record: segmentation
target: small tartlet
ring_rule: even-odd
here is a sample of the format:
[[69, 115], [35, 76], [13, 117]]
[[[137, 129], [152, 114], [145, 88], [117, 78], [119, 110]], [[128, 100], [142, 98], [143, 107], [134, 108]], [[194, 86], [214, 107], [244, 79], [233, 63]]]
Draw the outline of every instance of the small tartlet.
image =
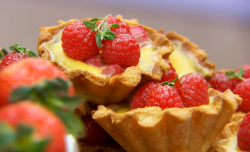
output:
[[242, 112], [237, 112], [231, 117], [230, 121], [224, 128], [218, 137], [213, 141], [209, 150], [209, 152], [241, 152], [237, 144], [237, 134], [244, 116], [247, 114]]
[[[72, 81], [77, 95], [83, 96], [88, 101], [100, 105], [108, 105], [113, 103], [117, 103], [126, 97], [136, 86], [141, 85], [149, 81], [156, 80], [160, 80], [163, 74], [168, 71], [169, 65], [165, 62], [164, 58], [167, 58], [174, 50], [172, 43], [162, 34], [151, 28], [142, 25], [146, 32], [150, 41], [150, 45], [144, 46], [141, 50], [141, 56], [139, 64], [136, 66], [128, 67], [122, 74], [112, 77], [107, 76], [100, 74], [101, 68], [97, 68], [69, 58], [64, 53], [61, 46], [61, 34], [63, 29], [71, 23], [79, 20], [73, 19], [65, 22], [63, 21], [58, 21], [59, 26], [45, 27], [40, 27], [40, 36], [38, 40], [38, 55], [42, 58], [50, 61], [67, 74]], [[122, 19], [121, 15], [116, 16], [126, 22], [131, 26], [136, 25], [140, 25], [136, 19], [126, 20]], [[80, 21], [89, 20], [89, 18], [86, 18]]]
[[92, 117], [128, 152], [149, 152], [154, 151], [161, 152], [188, 151], [193, 152], [197, 151], [202, 152], [206, 152], [209, 148], [211, 143], [229, 121], [231, 117], [235, 112], [241, 102], [241, 98], [237, 95], [234, 94], [229, 90], [222, 93], [209, 88], [210, 104], [197, 107], [187, 108], [171, 108], [162, 110], [158, 107], [148, 107], [131, 110], [118, 105], [111, 105], [107, 107], [100, 105], [97, 110], [92, 112]]
[[184, 74], [196, 72], [196, 73], [200, 73], [204, 78], [208, 80], [214, 76], [215, 74], [215, 67], [216, 69], [215, 63], [212, 62], [207, 60], [208, 55], [207, 54], [204, 50], [200, 49], [199, 46], [192, 42], [188, 38], [176, 33], [175, 31], [170, 31], [165, 34], [165, 35], [173, 44], [175, 48], [175, 50], [169, 57], [169, 59], [172, 65], [175, 69], [178, 74], [179, 77], [183, 76]]

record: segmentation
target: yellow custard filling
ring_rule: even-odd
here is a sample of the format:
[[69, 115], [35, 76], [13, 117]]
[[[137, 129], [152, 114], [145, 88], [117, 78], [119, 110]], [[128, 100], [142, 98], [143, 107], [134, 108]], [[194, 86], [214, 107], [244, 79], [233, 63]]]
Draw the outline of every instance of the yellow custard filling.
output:
[[[57, 34], [55, 35], [53, 39], [49, 41], [42, 44], [45, 48], [49, 51], [50, 55], [52, 61], [55, 61], [61, 65], [69, 71], [78, 70], [78, 69], [83, 70], [92, 71], [90, 72], [97, 75], [101, 75], [101, 71], [107, 67], [107, 65], [105, 65], [101, 67], [96, 67], [86, 64], [83, 62], [72, 59], [65, 54], [61, 45], [62, 41], [61, 42], [62, 32], [64, 30], [62, 30]], [[137, 66], [141, 68], [144, 71], [148, 73], [151, 73], [156, 61], [158, 60], [155, 54], [156, 50], [150, 43], [142, 48], [141, 49], [141, 56], [139, 62]]]
[[234, 136], [229, 138], [221, 141], [221, 144], [224, 149], [228, 152], [241, 152], [241, 151], [238, 146], [237, 143], [237, 139], [236, 135]]
[[202, 73], [206, 74], [210, 72], [208, 69], [200, 65], [198, 61], [193, 54], [187, 51], [182, 51], [182, 43], [179, 41], [174, 41], [176, 42], [171, 42], [174, 44], [175, 50], [169, 57], [169, 59], [172, 65], [175, 69], [179, 77], [180, 77], [186, 74], [190, 73], [199, 72], [197, 73]]

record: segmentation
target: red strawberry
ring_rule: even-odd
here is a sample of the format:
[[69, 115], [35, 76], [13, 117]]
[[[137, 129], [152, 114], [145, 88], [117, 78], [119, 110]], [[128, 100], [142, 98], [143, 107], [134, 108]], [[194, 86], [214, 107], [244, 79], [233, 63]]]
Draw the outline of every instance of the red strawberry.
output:
[[219, 72], [217, 71], [215, 75], [208, 81], [213, 89], [218, 90], [218, 91], [223, 92], [228, 89], [231, 89], [232, 91], [231, 86], [231, 82], [229, 77], [225, 74], [221, 72]]
[[177, 90], [182, 100], [185, 107], [191, 107], [198, 106], [206, 104], [208, 104], [209, 100], [208, 90], [208, 86], [207, 82], [200, 74], [196, 73], [188, 73], [190, 74], [183, 75], [180, 79], [180, 84], [177, 80], [175, 87], [177, 87]]
[[137, 65], [139, 63], [140, 55], [140, 47], [136, 40], [130, 35], [128, 34], [120, 34], [113, 40], [107, 40], [106, 43], [104, 43], [102, 50], [102, 55], [104, 59], [104, 61], [108, 64], [117, 64], [124, 68]]
[[238, 84], [235, 88], [233, 92], [236, 94], [238, 94], [242, 99], [242, 103], [239, 105], [238, 110], [245, 112], [249, 112], [250, 110], [250, 78], [246, 79], [242, 82]]
[[140, 88], [136, 94], [135, 94], [131, 103], [131, 109], [147, 107], [148, 106], [157, 106], [161, 108], [162, 109], [174, 107], [182, 108], [183, 106], [182, 101], [180, 97], [174, 87], [166, 85], [161, 85], [163, 84], [153, 82], [149, 82]]
[[244, 117], [241, 123], [239, 130], [237, 134], [237, 143], [239, 148], [243, 151], [250, 151], [250, 113], [247, 113]]
[[244, 73], [243, 73], [242, 77], [245, 78], [250, 78], [250, 64], [246, 64], [242, 65], [242, 66], [237, 68], [235, 71], [237, 74], [239, 72], [240, 68], [243, 68]]
[[[30, 151], [44, 151], [41, 149], [45, 149], [45, 152], [54, 152], [58, 151], [62, 152], [66, 150], [65, 137], [66, 133], [66, 129], [64, 125], [58, 117], [54, 113], [42, 106], [34, 102], [26, 100], [27, 101], [23, 101], [11, 104], [5, 106], [0, 108], [0, 124], [10, 125], [13, 130], [17, 129], [19, 125], [24, 125], [32, 128], [34, 133], [31, 133], [29, 138], [26, 137], [30, 134], [24, 134], [25, 132], [20, 132], [22, 133], [19, 138], [17, 136], [15, 139], [9, 140], [5, 139], [7, 143], [3, 146], [3, 144], [0, 148], [1, 152], [1, 148], [7, 148], [11, 151], [23, 151], [21, 150]], [[6, 137], [8, 132], [1, 130], [5, 127], [1, 126], [0, 131], [0, 135], [6, 134]], [[38, 142], [45, 142], [39, 150]], [[14, 142], [20, 142], [19, 146]], [[25, 128], [26, 130], [29, 128]], [[3, 142], [3, 138], [1, 141]], [[21, 141], [19, 140], [24, 139]], [[12, 136], [13, 138], [13, 133]], [[23, 130], [24, 131], [24, 127]]]
[[[0, 83], [1, 81], [0, 90], [1, 94], [0, 95], [0, 106], [4, 106], [3, 105], [8, 103], [10, 95], [13, 89], [14, 89], [21, 86], [28, 86], [33, 85], [45, 79], [53, 79], [59, 77], [65, 80], [69, 80], [67, 76], [61, 71], [49, 62], [41, 59], [35, 58], [28, 58], [12, 64], [5, 68], [0, 71]], [[69, 91], [70, 94], [73, 94], [74, 90], [72, 85]]]
[[0, 69], [2, 69], [7, 66], [13, 63], [26, 58], [31, 57], [39, 57], [32, 51], [22, 47], [22, 46], [18, 44], [14, 44], [16, 45], [10, 46], [10, 48], [13, 52], [10, 53], [5, 56], [4, 57], [1, 62], [0, 65]]
[[99, 48], [97, 46], [95, 38], [95, 33], [97, 32], [91, 32], [91, 29], [85, 26], [82, 22], [78, 21], [73, 23], [72, 23], [66, 27], [63, 31], [61, 41], [62, 39], [62, 46], [64, 51], [67, 56], [76, 60], [83, 60], [92, 56], [98, 53], [99, 52]]
[[125, 70], [123, 68], [116, 64], [111, 64], [113, 65], [109, 65], [106, 69], [103, 69], [101, 73], [108, 76], [112, 77], [119, 74], [123, 73]]
[[90, 116], [82, 118], [86, 128], [87, 135], [82, 141], [87, 144], [92, 145], [104, 145], [108, 143], [111, 139], [110, 135]]

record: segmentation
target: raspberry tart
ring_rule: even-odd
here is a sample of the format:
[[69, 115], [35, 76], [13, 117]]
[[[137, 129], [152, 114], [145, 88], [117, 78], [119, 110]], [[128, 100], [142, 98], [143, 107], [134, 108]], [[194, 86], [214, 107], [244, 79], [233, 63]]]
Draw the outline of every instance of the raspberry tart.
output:
[[[42, 58], [50, 61], [56, 65], [69, 76], [73, 83], [77, 95], [83, 96], [85, 98], [90, 102], [97, 104], [110, 105], [108, 104], [117, 103], [126, 97], [135, 88], [151, 80], [160, 80], [162, 76], [169, 68], [169, 66], [163, 58], [167, 58], [174, 49], [172, 43], [162, 34], [153, 29], [140, 24], [136, 19], [125, 20], [119, 15], [116, 17], [109, 16], [104, 22], [101, 20], [88, 18], [80, 20], [73, 19], [66, 22], [60, 21], [58, 26], [40, 28], [40, 36], [38, 40], [38, 55]], [[126, 54], [126, 49], [133, 49], [132, 54]], [[87, 41], [86, 45], [77, 44], [80, 40], [83, 43]], [[119, 50], [124, 53], [120, 54], [115, 50]], [[69, 34], [71, 30], [76, 31]], [[87, 24], [82, 25], [83, 21]], [[85, 26], [89, 26], [91, 28], [86, 28]], [[96, 41], [92, 40], [96, 37]], [[85, 55], [81, 55], [82, 51]], [[113, 36], [115, 39], [111, 40]], [[83, 31], [82, 33], [78, 31]]]
[[[219, 135], [223, 128], [229, 121], [231, 117], [235, 112], [241, 102], [241, 98], [237, 95], [234, 94], [229, 90], [222, 93], [211, 88], [209, 88], [208, 93], [209, 97], [207, 103], [200, 105], [189, 107], [184, 107], [179, 104], [179, 99], [173, 100], [162, 101], [157, 107], [157, 104], [150, 106], [141, 106], [136, 109], [130, 108], [130, 103], [122, 104], [114, 104], [107, 106], [100, 105], [96, 111], [93, 111], [92, 116], [127, 152], [147, 152], [155, 151], [159, 152], [188, 151], [202, 151], [206, 152], [209, 148], [213, 140]], [[145, 84], [149, 86], [147, 91], [156, 93], [155, 88], [159, 88], [158, 85], [152, 84], [151, 85]], [[162, 103], [169, 104], [173, 103], [175, 101], [175, 107], [165, 109], [161, 107]], [[149, 96], [146, 100], [151, 103], [152, 101]], [[138, 92], [141, 92], [140, 88]], [[165, 98], [164, 96], [159, 98]], [[137, 96], [136, 92], [135, 96]]]

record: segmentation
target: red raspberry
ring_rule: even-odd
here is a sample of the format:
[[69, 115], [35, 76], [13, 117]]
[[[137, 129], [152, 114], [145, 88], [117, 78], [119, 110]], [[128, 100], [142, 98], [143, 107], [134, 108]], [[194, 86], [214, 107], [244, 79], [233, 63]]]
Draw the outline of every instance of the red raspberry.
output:
[[167, 82], [165, 81], [171, 82], [175, 79], [178, 78], [178, 74], [177, 73], [168, 59], [166, 59], [166, 63], [167, 61], [170, 67], [169, 71], [166, 72], [162, 77], [160, 81], [161, 82]]
[[[242, 66], [237, 68], [235, 71], [236, 74], [241, 77], [247, 79], [245, 78], [250, 78], [250, 64], [246, 64], [242, 65]], [[236, 77], [237, 78], [231, 78], [231, 85], [232, 91], [236, 86], [236, 85], [243, 81], [243, 80], [240, 79]], [[244, 72], [243, 75], [238, 74], [238, 73], [240, 69], [241, 68], [242, 68]]]
[[148, 97], [148, 93], [152, 90], [152, 88], [156, 87], [159, 84], [156, 82], [149, 82], [145, 84], [136, 92], [136, 94], [134, 96], [130, 106], [131, 109], [142, 108], [144, 108]]
[[208, 86], [207, 82], [200, 74], [196, 73], [188, 73], [190, 74], [183, 75], [180, 79], [180, 84], [177, 83], [179, 83], [177, 80], [175, 87], [177, 87], [177, 90], [182, 100], [185, 107], [191, 107], [203, 105], [209, 103]]
[[247, 113], [244, 117], [241, 124], [237, 135], [237, 139], [238, 147], [243, 151], [250, 151], [250, 113]]
[[22, 53], [16, 52], [12, 52], [8, 54], [3, 58], [3, 59], [0, 64], [0, 69], [2, 69], [7, 66], [18, 61], [23, 59], [28, 58], [28, 54], [27, 53], [23, 55]]
[[111, 64], [113, 65], [109, 65], [106, 69], [102, 70], [102, 72], [101, 73], [108, 76], [112, 77], [119, 74], [123, 73], [125, 70], [123, 68], [116, 64]]
[[86, 128], [87, 135], [82, 141], [87, 144], [90, 145], [104, 145], [106, 144], [112, 139], [108, 133], [93, 119], [92, 118], [91, 116], [87, 116], [87, 117], [82, 118], [85, 125], [85, 130]]
[[107, 40], [106, 43], [104, 43], [102, 50], [102, 55], [104, 59], [104, 61], [108, 64], [117, 64], [124, 68], [137, 65], [139, 61], [140, 57], [140, 47], [136, 40], [130, 35], [128, 34], [120, 34], [113, 40]]
[[125, 22], [123, 21], [122, 21], [116, 17], [111, 16], [110, 15], [107, 19], [108, 26], [111, 26], [113, 24], [118, 24], [121, 26], [114, 28], [110, 28], [111, 31], [115, 33], [116, 37], [117, 36], [120, 34], [131, 34], [129, 25]]
[[76, 60], [83, 60], [92, 56], [98, 53], [99, 52], [99, 48], [97, 46], [95, 38], [95, 33], [97, 32], [91, 32], [92, 29], [89, 28], [85, 26], [82, 22], [78, 21], [73, 23], [72, 23], [66, 27], [63, 31], [61, 41], [62, 39], [62, 46], [64, 51], [67, 56]]
[[221, 92], [223, 92], [228, 89], [231, 89], [231, 85], [230, 78], [225, 74], [221, 72], [216, 72], [216, 73], [209, 81], [210, 84], [212, 88]]
[[250, 64], [246, 64], [242, 65], [240, 68], [239, 66], [235, 71], [237, 74], [239, 70], [240, 69], [242, 67], [244, 72], [242, 76], [244, 78], [250, 78]]
[[233, 92], [236, 94], [238, 94], [242, 99], [242, 103], [239, 105], [238, 110], [245, 112], [249, 112], [250, 110], [250, 78], [246, 79], [242, 82], [238, 84], [235, 88]]
[[139, 90], [135, 95], [132, 101], [131, 105], [131, 109], [147, 107], [148, 106], [157, 106], [161, 108], [162, 109], [174, 107], [182, 108], [183, 106], [182, 100], [181, 99], [174, 87], [166, 85], [162, 85], [158, 83], [152, 82], [150, 82], [146, 84], [141, 88]]

